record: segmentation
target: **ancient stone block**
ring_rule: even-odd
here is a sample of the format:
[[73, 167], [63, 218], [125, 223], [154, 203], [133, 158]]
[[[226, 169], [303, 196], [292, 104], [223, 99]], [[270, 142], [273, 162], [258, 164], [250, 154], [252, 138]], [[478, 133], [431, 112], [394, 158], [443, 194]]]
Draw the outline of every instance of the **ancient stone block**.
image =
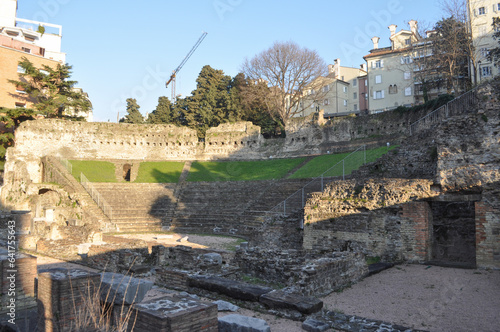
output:
[[142, 301], [145, 295], [153, 286], [153, 282], [148, 280], [135, 278], [116, 273], [105, 272], [101, 274], [101, 281], [102, 285], [100, 289], [101, 299], [109, 303], [121, 304], [123, 303], [130, 304]]
[[[217, 309], [217, 305], [196, 300], [191, 297], [178, 294], [171, 294], [165, 296], [141, 303], [133, 305], [133, 311], [132, 316], [135, 320], [134, 331], [177, 332], [190, 332], [194, 331], [207, 332], [218, 332]], [[134, 323], [132, 318], [129, 322], [129, 328]]]
[[272, 288], [253, 285], [219, 277], [198, 275], [189, 277], [189, 284], [191, 287], [195, 287], [223, 294], [239, 300], [252, 301], [258, 301], [261, 296], [272, 291]]
[[270, 332], [271, 330], [267, 322], [261, 319], [239, 315], [237, 314], [232, 314], [219, 318], [219, 322], [218, 326], [219, 328], [219, 332]]
[[260, 302], [264, 304], [268, 307], [272, 309], [289, 309], [298, 311], [305, 314], [310, 314], [319, 311], [324, 306], [322, 301], [312, 297], [307, 297], [297, 294], [291, 293], [285, 290], [276, 290], [261, 296]]

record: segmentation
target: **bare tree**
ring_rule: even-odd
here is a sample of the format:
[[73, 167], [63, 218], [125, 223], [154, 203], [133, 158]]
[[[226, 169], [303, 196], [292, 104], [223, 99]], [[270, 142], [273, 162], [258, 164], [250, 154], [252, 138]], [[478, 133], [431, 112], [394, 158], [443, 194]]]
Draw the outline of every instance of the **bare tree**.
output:
[[242, 66], [242, 72], [251, 80], [257, 83], [266, 82], [268, 89], [261, 89], [266, 92], [265, 100], [265, 104], [270, 115], [275, 119], [279, 119], [285, 127], [290, 118], [312, 105], [320, 96], [314, 99], [306, 98], [306, 93], [313, 90], [317, 92], [321, 91], [317, 85], [322, 81], [316, 79], [327, 74], [327, 67], [323, 59], [319, 56], [317, 52], [306, 48], [302, 48], [294, 42], [275, 42], [272, 47], [256, 55], [250, 60], [246, 59]]
[[466, 29], [466, 37], [468, 41], [464, 46], [469, 60], [469, 75], [474, 85], [478, 83], [478, 65], [482, 60], [486, 60], [487, 56], [487, 52], [482, 51], [480, 45], [484, 44], [485, 40], [488, 37], [485, 30], [484, 33], [477, 31], [473, 31], [474, 22], [477, 18], [476, 17], [477, 10], [482, 6], [484, 6], [483, 2], [479, 1], [465, 0], [441, 0], [440, 5], [444, 13], [448, 16], [453, 18], [457, 21], [463, 23]]

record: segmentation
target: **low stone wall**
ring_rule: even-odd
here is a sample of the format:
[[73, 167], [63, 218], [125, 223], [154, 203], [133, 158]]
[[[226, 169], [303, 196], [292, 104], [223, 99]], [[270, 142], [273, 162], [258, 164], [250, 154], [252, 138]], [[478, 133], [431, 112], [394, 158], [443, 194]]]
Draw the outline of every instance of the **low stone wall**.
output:
[[431, 230], [429, 228], [429, 208], [426, 202], [417, 202], [417, 200], [437, 196], [438, 192], [431, 190], [432, 180], [423, 180], [382, 179], [380, 180], [358, 181], [354, 180], [334, 182], [328, 185], [323, 193], [314, 194], [307, 202], [304, 212], [304, 250], [315, 250], [352, 251], [363, 253], [368, 256], [380, 257], [387, 261], [424, 261], [429, 259]]
[[360, 280], [369, 273], [363, 254], [348, 252], [337, 252], [326, 255], [313, 255], [297, 250], [277, 250], [254, 248], [250, 248], [246, 250], [241, 249], [236, 252], [235, 263], [240, 267], [241, 272], [285, 287], [293, 292], [307, 296], [323, 296], [340, 289]]

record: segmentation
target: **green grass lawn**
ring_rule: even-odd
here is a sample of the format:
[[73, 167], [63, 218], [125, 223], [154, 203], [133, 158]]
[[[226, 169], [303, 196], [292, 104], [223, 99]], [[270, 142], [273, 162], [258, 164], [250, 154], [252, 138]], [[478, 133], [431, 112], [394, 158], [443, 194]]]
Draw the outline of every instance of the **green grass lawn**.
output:
[[281, 179], [288, 173], [303, 162], [306, 158], [296, 158], [292, 159], [283, 159], [256, 161], [243, 161], [221, 162], [194, 162], [191, 167], [187, 180], [192, 182], [203, 181], [251, 181], [275, 179]]
[[184, 166], [184, 162], [141, 162], [139, 168], [138, 175], [134, 183], [177, 183], [182, 172]]
[[70, 160], [70, 162], [72, 165], [72, 173], [75, 178], [80, 182], [80, 174], [83, 173], [87, 177], [90, 182], [117, 182], [115, 175], [115, 166], [112, 162], [98, 161], [92, 161]]
[[[324, 175], [325, 177], [348, 175], [352, 173], [352, 171], [359, 169], [365, 162], [365, 154], [363, 150], [361, 150], [354, 153], [345, 153], [319, 156], [315, 158], [302, 167], [289, 178], [313, 178], [321, 176], [321, 174], [328, 170]], [[390, 146], [389, 149], [384, 146], [378, 148], [366, 150], [366, 163], [374, 162], [384, 154], [398, 147], [399, 146]], [[344, 163], [340, 162], [345, 158]]]

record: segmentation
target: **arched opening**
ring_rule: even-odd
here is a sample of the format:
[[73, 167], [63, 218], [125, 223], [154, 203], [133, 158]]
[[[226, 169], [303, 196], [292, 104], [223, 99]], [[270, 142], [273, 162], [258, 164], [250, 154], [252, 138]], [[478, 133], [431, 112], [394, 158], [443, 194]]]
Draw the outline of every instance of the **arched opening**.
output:
[[123, 179], [128, 182], [130, 182], [131, 176], [131, 170], [132, 166], [129, 164], [124, 164], [123, 169]]

